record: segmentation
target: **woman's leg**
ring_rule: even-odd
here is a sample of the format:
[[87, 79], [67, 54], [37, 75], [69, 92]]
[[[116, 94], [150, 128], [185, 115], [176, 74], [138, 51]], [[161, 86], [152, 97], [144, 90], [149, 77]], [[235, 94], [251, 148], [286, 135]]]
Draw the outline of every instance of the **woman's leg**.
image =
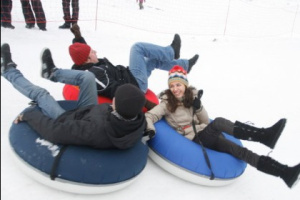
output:
[[273, 149], [275, 146], [284, 128], [286, 123], [286, 119], [281, 119], [271, 127], [267, 128], [258, 128], [237, 121], [234, 123], [226, 119], [219, 117], [213, 121], [212, 125], [215, 129], [226, 132], [227, 133], [239, 139], [240, 139], [259, 142]]
[[193, 140], [194, 142], [199, 143], [200, 140], [204, 146], [212, 149], [217, 151], [224, 152], [230, 154], [239, 159], [244, 161], [254, 167], [258, 169], [258, 170], [267, 174], [282, 178], [285, 183], [291, 188], [296, 185], [300, 178], [300, 164], [290, 167], [284, 164], [282, 164], [275, 160], [267, 156], [260, 156], [257, 154], [228, 140], [221, 136], [221, 132], [214, 129], [212, 126], [208, 125], [205, 129], [197, 134]]
[[259, 155], [256, 154], [246, 148], [240, 146], [228, 140], [223, 136], [221, 132], [224, 131], [228, 132], [232, 131], [233, 127], [230, 121], [223, 118], [216, 118], [219, 119], [212, 122], [203, 130], [198, 133], [193, 140], [197, 143], [202, 142], [205, 147], [218, 151], [230, 154], [237, 158], [246, 162], [252, 166], [256, 167], [259, 159]]

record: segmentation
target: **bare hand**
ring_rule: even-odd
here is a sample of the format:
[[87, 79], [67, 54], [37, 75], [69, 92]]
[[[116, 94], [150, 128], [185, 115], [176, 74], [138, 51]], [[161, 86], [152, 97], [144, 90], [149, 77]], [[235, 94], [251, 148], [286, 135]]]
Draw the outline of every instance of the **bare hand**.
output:
[[23, 121], [23, 114], [18, 115], [17, 117], [14, 121], [15, 124], [17, 124], [22, 121]]

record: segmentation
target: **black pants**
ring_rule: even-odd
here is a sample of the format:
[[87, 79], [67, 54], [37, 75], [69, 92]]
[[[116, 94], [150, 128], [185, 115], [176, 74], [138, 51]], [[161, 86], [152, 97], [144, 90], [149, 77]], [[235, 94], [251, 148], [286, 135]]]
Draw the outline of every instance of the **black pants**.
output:
[[71, 18], [70, 5], [71, 0], [62, 0], [62, 5], [63, 9], [64, 17], [65, 22], [73, 23], [77, 23], [79, 14], [79, 0], [72, 0], [72, 16]]
[[[46, 26], [46, 19], [45, 14], [43, 9], [42, 4], [40, 0], [21, 0], [22, 8], [26, 24], [30, 25], [34, 25], [35, 23], [36, 22], [39, 28], [45, 28]], [[33, 13], [34, 10], [35, 16]], [[30, 3], [31, 1], [31, 5]]]
[[212, 122], [203, 130], [199, 132], [198, 133], [193, 140], [195, 142], [199, 144], [200, 140], [204, 146], [211, 149], [218, 151], [227, 153], [232, 155], [237, 158], [246, 162], [252, 166], [257, 167], [258, 160], [260, 156], [256, 154], [244, 147], [242, 147], [228, 140], [223, 136], [221, 132], [225, 132], [232, 135], [233, 134], [233, 130], [234, 124], [230, 121], [223, 118], [217, 118]]
[[1, 24], [4, 25], [11, 24], [11, 16], [12, 4], [12, 0], [1, 0]]

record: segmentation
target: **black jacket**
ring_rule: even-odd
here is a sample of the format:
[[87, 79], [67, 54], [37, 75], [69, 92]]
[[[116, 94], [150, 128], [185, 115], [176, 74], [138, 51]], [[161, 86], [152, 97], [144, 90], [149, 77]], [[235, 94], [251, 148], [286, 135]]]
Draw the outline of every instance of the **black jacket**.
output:
[[[138, 87], [139, 87], [137, 82], [133, 75], [131, 73], [128, 68], [121, 65], [114, 66], [108, 59], [104, 58], [102, 59], [98, 59], [99, 62], [95, 64], [94, 63], [90, 63], [81, 65], [74, 65], [73, 64], [72, 69], [79, 70], [87, 70], [91, 72], [95, 75], [96, 79], [98, 96], [99, 95], [104, 96], [112, 99], [114, 96], [116, 90], [119, 86], [124, 84], [126, 83], [130, 83]], [[82, 37], [78, 39], [73, 38], [73, 43], [77, 42], [82, 43], [86, 43], [83, 37]]]
[[106, 104], [95, 105], [65, 112], [55, 120], [48, 117], [40, 111], [36, 109], [25, 112], [22, 119], [27, 122], [35, 131], [41, 135], [41, 137], [49, 141], [57, 144], [74, 145], [85, 145], [95, 147], [93, 148], [108, 149], [113, 148], [124, 149], [132, 147], [135, 143], [141, 139], [146, 126], [144, 114], [141, 111], [136, 120], [130, 121], [121, 120], [111, 113], [112, 111], [110, 104], [104, 103]]

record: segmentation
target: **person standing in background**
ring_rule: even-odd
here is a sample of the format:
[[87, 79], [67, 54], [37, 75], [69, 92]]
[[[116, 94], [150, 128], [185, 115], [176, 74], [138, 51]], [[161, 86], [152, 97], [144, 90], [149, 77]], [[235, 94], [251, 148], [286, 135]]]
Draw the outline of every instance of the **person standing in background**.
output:
[[[43, 9], [42, 4], [40, 0], [20, 0], [22, 5], [22, 8], [24, 16], [26, 23], [26, 28], [30, 29], [34, 28], [36, 22], [40, 30], [45, 31], [46, 31], [46, 19], [45, 14]], [[33, 13], [34, 10], [34, 15]]]
[[[62, 0], [62, 4], [64, 16], [65, 23], [62, 25], [58, 27], [61, 29], [67, 29], [71, 28], [71, 24], [76, 24], [78, 20], [79, 12], [79, 0], [67, 0]], [[70, 6], [71, 2], [72, 1], [72, 16], [71, 18]]]
[[1, 27], [13, 29], [15, 28], [11, 23], [11, 16], [12, 4], [12, 0], [1, 0]]
[[144, 9], [143, 2], [144, 4], [145, 0], [137, 0], [135, 1], [139, 2], [139, 7], [140, 9]]

